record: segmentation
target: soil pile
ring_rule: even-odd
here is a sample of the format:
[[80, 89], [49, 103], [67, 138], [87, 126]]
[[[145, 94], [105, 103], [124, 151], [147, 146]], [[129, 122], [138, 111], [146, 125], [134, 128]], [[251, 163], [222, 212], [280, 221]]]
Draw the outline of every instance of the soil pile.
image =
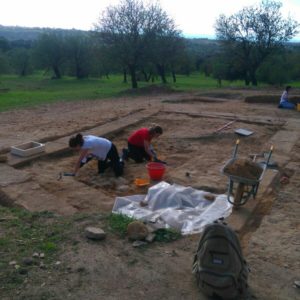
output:
[[237, 159], [231, 163], [224, 168], [224, 172], [228, 174], [245, 178], [253, 180], [255, 180], [259, 179], [262, 173], [263, 169], [257, 164], [255, 162], [244, 159]]

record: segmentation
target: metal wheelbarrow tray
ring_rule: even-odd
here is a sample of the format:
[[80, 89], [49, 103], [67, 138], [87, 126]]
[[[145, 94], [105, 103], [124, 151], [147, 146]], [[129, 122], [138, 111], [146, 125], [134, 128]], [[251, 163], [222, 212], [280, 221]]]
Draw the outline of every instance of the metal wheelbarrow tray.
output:
[[[227, 195], [227, 200], [236, 207], [242, 206], [248, 201], [251, 196], [255, 198], [259, 187], [260, 181], [261, 181], [268, 166], [273, 151], [273, 147], [272, 145], [268, 154], [267, 161], [264, 163], [259, 163], [255, 162], [255, 158], [251, 161], [263, 169], [258, 179], [253, 179], [245, 177], [234, 175], [229, 173], [225, 171], [226, 167], [234, 163], [237, 159], [237, 155], [239, 140], [237, 140], [232, 157], [227, 162], [224, 166], [221, 171], [223, 175], [228, 176], [229, 180]], [[234, 201], [231, 200], [231, 196], [233, 193], [234, 183], [238, 184], [236, 190], [234, 197]]]
[[[258, 166], [263, 169], [262, 170], [262, 171], [259, 178], [257, 179], [251, 179], [244, 177], [233, 175], [225, 171], [225, 168], [233, 163], [238, 158], [232, 158], [225, 164], [222, 170], [222, 174], [228, 177], [229, 178], [229, 182], [227, 198], [228, 201], [235, 206], [240, 206], [245, 204], [252, 195], [254, 199], [257, 193], [260, 181], [261, 181], [264, 175], [267, 165], [265, 164], [262, 165], [257, 163], [257, 167]], [[233, 190], [234, 184], [234, 182], [238, 184], [234, 199], [234, 201], [231, 200], [231, 195]]]

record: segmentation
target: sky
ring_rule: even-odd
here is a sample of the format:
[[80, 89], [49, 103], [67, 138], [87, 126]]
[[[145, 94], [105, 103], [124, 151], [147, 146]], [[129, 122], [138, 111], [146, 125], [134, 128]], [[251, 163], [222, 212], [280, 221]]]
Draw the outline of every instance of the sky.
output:
[[[89, 30], [93, 29], [93, 24], [96, 23], [102, 11], [109, 5], [116, 5], [120, 0], [87, 0], [83, 1], [73, 0], [2, 0], [0, 12], [0, 25], [13, 26], [38, 27], [42, 27]], [[175, 22], [184, 35], [190, 37], [203, 36], [214, 37], [214, 23], [220, 14], [230, 15], [238, 11], [245, 6], [256, 4], [261, 1], [253, 0], [160, 0], [161, 7], [175, 20]], [[300, 0], [282, 0], [282, 12], [285, 17], [289, 15], [294, 19], [300, 22]], [[298, 33], [296, 39], [300, 39], [300, 33]]]

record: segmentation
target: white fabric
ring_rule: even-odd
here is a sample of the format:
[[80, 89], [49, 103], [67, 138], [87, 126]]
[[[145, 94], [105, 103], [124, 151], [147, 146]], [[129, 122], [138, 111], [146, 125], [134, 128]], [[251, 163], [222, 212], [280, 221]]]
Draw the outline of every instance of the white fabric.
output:
[[281, 98], [280, 103], [288, 102], [288, 92], [286, 91], [285, 90], [282, 94]]
[[99, 159], [101, 160], [105, 160], [110, 149], [111, 149], [112, 143], [108, 140], [107, 139], [91, 135], [88, 135], [83, 137], [84, 141], [83, 146], [80, 148], [85, 150], [88, 149], [90, 153], [91, 153]]
[[[190, 187], [185, 187], [177, 185], [171, 185], [165, 182], [162, 182], [150, 188], [147, 195], [138, 195], [123, 197], [117, 197], [112, 212], [122, 214], [147, 222], [159, 224], [160, 227], [176, 229], [185, 235], [201, 232], [204, 226], [222, 217], [228, 217], [232, 211], [232, 206], [227, 200], [227, 195], [215, 195], [216, 199], [212, 202], [205, 199], [204, 197], [207, 192], [194, 189]], [[148, 205], [143, 207], [139, 204], [143, 201]]]

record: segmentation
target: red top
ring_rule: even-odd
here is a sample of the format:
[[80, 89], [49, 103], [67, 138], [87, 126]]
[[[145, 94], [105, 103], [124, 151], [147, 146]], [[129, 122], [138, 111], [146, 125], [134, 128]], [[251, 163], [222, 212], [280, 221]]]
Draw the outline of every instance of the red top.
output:
[[128, 142], [133, 145], [136, 146], [140, 147], [144, 147], [144, 142], [145, 140], [150, 142], [152, 138], [151, 137], [148, 128], [142, 128], [136, 131], [128, 138]]

